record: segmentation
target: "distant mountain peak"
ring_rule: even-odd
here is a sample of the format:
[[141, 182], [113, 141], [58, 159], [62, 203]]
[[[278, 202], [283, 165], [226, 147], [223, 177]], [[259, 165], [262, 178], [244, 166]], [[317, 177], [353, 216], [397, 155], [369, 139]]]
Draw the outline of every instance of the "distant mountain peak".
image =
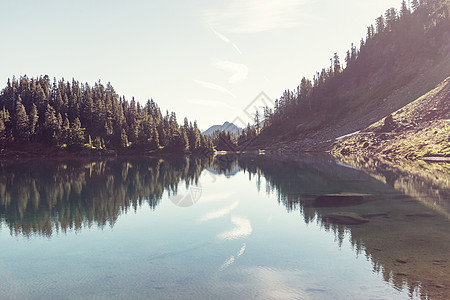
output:
[[226, 121], [222, 124], [224, 125], [213, 125], [203, 132], [204, 135], [211, 135], [218, 130], [223, 131], [229, 132], [235, 135], [239, 135], [242, 131], [243, 130], [234, 124], [227, 121]]

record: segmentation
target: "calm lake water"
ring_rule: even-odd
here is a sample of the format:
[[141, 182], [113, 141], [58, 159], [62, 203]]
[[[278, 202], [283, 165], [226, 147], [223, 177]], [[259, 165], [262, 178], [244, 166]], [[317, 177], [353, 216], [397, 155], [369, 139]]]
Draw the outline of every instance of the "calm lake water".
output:
[[[348, 158], [337, 161], [327, 156], [307, 156], [283, 160], [262, 156], [219, 156], [212, 159], [185, 158], [123, 159], [90, 162], [39, 160], [1, 163], [0, 175], [0, 299], [291, 299], [444, 299], [450, 295], [450, 174], [448, 165], [422, 163], [416, 166], [354, 158]], [[348, 193], [361, 196], [362, 202], [348, 204], [318, 205], [316, 199], [321, 195]], [[364, 224], [347, 224], [326, 217], [340, 212], [364, 219]]]

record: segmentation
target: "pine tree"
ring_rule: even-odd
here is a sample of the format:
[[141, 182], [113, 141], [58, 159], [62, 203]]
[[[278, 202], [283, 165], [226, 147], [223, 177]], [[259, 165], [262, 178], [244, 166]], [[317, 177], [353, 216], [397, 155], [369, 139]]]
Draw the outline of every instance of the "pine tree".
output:
[[199, 129], [196, 121], [194, 121], [193, 130], [193, 138], [192, 143], [190, 140], [190, 145], [192, 150], [195, 151], [199, 150], [201, 147], [201, 137], [202, 135]]
[[158, 132], [155, 122], [152, 122], [151, 127], [151, 139], [150, 146], [153, 150], [154, 149], [158, 150], [160, 146], [160, 144]]
[[57, 130], [56, 134], [58, 143], [59, 144], [61, 143], [61, 139], [63, 134], [62, 125], [63, 127], [63, 122], [62, 117], [60, 113], [58, 113], [57, 116], [57, 121], [58, 123]]
[[385, 22], [383, 17], [382, 15], [376, 19], [376, 32], [379, 34], [383, 32], [385, 28]]
[[31, 107], [31, 109], [29, 117], [29, 131], [31, 135], [35, 135], [36, 133], [36, 127], [38, 120], [38, 113], [36, 105], [33, 103]]
[[36, 104], [38, 110], [38, 114], [42, 116], [43, 115], [44, 115], [47, 108], [48, 103], [46, 95], [44, 90], [40, 84], [37, 84], [36, 86], [36, 90], [35, 94], [36, 94], [34, 101]]
[[64, 110], [64, 103], [61, 94], [61, 92], [57, 89], [56, 93], [55, 106], [56, 111], [60, 112], [65, 113]]
[[67, 115], [65, 115], [64, 121], [62, 126], [61, 141], [62, 144], [66, 144], [69, 142], [70, 134], [70, 123], [68, 119]]
[[260, 121], [259, 112], [258, 109], [255, 113], [254, 121], [255, 123], [256, 132], [258, 135], [260, 128]]
[[0, 110], [0, 122], [4, 125], [1, 127], [5, 127], [1, 130], [0, 131], [0, 139], [7, 139], [8, 133], [8, 126], [10, 122], [10, 117], [9, 112], [4, 106], [2, 110]]
[[29, 135], [29, 128], [28, 117], [25, 108], [22, 103], [19, 95], [19, 101], [16, 106], [15, 121], [14, 127], [15, 133], [15, 135], [19, 138], [23, 139], [27, 139]]
[[83, 115], [82, 119], [81, 119], [86, 126], [86, 128], [90, 128], [91, 127], [93, 123], [94, 107], [94, 103], [92, 97], [91, 91], [88, 85], [86, 88], [85, 95], [84, 106], [82, 110], [83, 114]]
[[57, 132], [59, 131], [58, 124], [58, 120], [55, 114], [55, 111], [53, 107], [48, 104], [44, 115], [44, 127], [45, 137], [48, 142], [53, 142], [53, 143], [57, 142]]
[[84, 128], [81, 127], [81, 123], [79, 119], [80, 118], [75, 118], [75, 119], [72, 124], [70, 131], [70, 135], [68, 144], [71, 145], [82, 145], [84, 141]]
[[125, 129], [122, 129], [121, 134], [121, 147], [123, 148], [127, 148], [128, 146], [128, 139]]
[[350, 50], [347, 50], [346, 55], [345, 61], [346, 63], [346, 67], [349, 67], [349, 65], [351, 62]]
[[419, 8], [420, 5], [418, 0], [412, 0], [411, 4], [414, 12], [415, 11]]
[[391, 31], [394, 24], [398, 19], [397, 9], [393, 8], [393, 7], [387, 10], [386, 9], [385, 15], [386, 23], [386, 27], [388, 31]]
[[181, 140], [180, 148], [182, 152], [188, 152], [190, 148], [189, 141], [186, 130], [183, 128], [181, 128], [180, 136]]
[[2, 141], [6, 139], [6, 128], [5, 124], [2, 117], [1, 119], [0, 117], [0, 141]]
[[405, 0], [402, 0], [400, 12], [400, 17], [404, 17], [410, 14], [410, 12], [408, 8]]
[[333, 63], [334, 75], [336, 75], [340, 73], [341, 71], [341, 67], [338, 54], [335, 51], [333, 58]]

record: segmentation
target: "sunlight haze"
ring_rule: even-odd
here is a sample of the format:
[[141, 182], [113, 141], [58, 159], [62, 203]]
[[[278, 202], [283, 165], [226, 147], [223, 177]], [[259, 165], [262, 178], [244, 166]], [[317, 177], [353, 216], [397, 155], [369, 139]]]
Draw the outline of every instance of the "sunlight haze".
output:
[[191, 120], [197, 120], [202, 131], [212, 125], [234, 120], [237, 116], [244, 122], [253, 122], [242, 110], [263, 90], [273, 101], [286, 89], [296, 87], [303, 76], [310, 78], [323, 67], [327, 67], [334, 52], [338, 52], [343, 64], [346, 50], [350, 48], [352, 42], [359, 46], [359, 39], [365, 36], [367, 26], [391, 6], [399, 8], [400, 0], [366, 1], [285, 0], [281, 1], [225, 1], [79, 1], [75, 3], [66, 1], [11, 1], [3, 3], [0, 18], [2, 25], [0, 52], [2, 59], [0, 66], [0, 80], [5, 84], [8, 78], [24, 76], [33, 77], [47, 74], [52, 78], [74, 79], [92, 85], [100, 79], [104, 83], [110, 82], [119, 94], [125, 95], [128, 100], [133, 96], [142, 104], [152, 97], [163, 110], [176, 111], [180, 123], [185, 115]]

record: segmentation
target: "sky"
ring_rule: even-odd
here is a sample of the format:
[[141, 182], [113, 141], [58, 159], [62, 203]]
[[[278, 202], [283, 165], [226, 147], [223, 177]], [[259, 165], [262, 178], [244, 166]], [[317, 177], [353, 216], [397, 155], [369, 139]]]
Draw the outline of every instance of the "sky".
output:
[[75, 80], [92, 85], [100, 80], [105, 84], [110, 82], [117, 92], [129, 100], [133, 97], [142, 104], [152, 97], [163, 110], [175, 111], [180, 122], [186, 117], [197, 121], [200, 128], [206, 130], [209, 126], [230, 121], [241, 127], [253, 122], [252, 118], [255, 108], [266, 104], [270, 106], [287, 89], [295, 89], [303, 76], [311, 79], [315, 73], [330, 64], [329, 60], [336, 51], [342, 62], [352, 42], [358, 45], [370, 24], [388, 8], [400, 6], [401, 0], [228, 0], [195, 0], [187, 1], [133, 0], [121, 1], [111, 0], [41, 1], [22, 0], [18, 1], [2, 1], [0, 13], [0, 87], [5, 87], [8, 78], [24, 76], [33, 77], [44, 75], [59, 79]]

